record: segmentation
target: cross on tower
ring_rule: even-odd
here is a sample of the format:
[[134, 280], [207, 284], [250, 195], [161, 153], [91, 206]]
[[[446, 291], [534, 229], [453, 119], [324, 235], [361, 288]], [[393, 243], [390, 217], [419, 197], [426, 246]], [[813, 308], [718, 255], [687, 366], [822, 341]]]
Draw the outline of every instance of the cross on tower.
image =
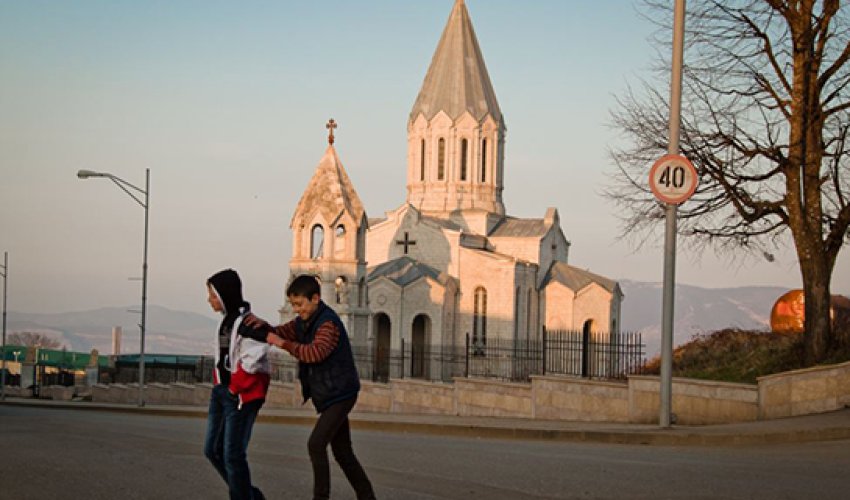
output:
[[409, 246], [417, 244], [415, 240], [410, 240], [409, 237], [409, 233], [405, 231], [404, 236], [404, 240], [396, 240], [396, 244], [399, 245], [404, 245], [404, 254], [407, 255], [409, 251]]
[[326, 127], [329, 131], [328, 141], [330, 145], [334, 145], [334, 129], [338, 127], [336, 123], [332, 117], [326, 125]]

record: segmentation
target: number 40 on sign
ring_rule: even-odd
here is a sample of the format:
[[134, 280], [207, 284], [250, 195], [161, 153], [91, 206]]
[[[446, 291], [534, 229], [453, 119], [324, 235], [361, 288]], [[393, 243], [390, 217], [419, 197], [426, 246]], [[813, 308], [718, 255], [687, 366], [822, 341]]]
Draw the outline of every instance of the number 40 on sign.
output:
[[663, 202], [673, 204], [680, 204], [690, 198], [696, 190], [698, 179], [697, 171], [688, 159], [680, 155], [668, 154], [658, 159], [651, 168], [649, 177], [650, 187], [656, 198]]

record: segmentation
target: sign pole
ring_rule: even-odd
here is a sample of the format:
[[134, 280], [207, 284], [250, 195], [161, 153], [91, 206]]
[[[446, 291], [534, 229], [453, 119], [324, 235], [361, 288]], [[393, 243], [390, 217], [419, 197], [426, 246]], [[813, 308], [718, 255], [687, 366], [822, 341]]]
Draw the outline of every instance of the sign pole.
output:
[[[659, 426], [666, 429], [671, 426], [672, 406], [672, 358], [676, 246], [677, 224], [677, 205], [673, 203], [666, 203], [666, 219], [664, 261], [662, 324], [660, 405]], [[672, 63], [668, 153], [674, 155], [679, 154], [679, 140], [681, 108], [681, 98], [685, 11], [685, 0], [676, 0], [674, 12], [673, 51]]]
[[3, 300], [2, 323], [2, 367], [0, 367], [0, 400], [5, 400], [6, 372], [6, 320], [7, 314], [6, 305], [7, 289], [8, 267], [8, 252], [4, 252], [4, 259], [0, 275], [3, 279]]

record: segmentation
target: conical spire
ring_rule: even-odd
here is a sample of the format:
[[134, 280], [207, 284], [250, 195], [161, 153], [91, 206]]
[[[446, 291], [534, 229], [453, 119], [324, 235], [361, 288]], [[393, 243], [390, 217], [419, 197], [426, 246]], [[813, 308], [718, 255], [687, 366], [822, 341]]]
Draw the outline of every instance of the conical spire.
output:
[[[327, 148], [297, 206], [291, 222], [291, 227], [295, 227], [297, 219], [308, 216], [318, 210], [322, 213], [326, 221], [331, 222], [337, 218], [342, 211], [350, 213], [355, 221], [360, 221], [364, 214], [363, 205], [337, 155], [334, 147], [331, 143]], [[332, 140], [334, 126], [328, 128], [331, 132], [328, 142]]]
[[469, 15], [463, 0], [457, 0], [454, 6], [433, 57], [422, 87], [410, 115], [411, 123], [421, 112], [428, 121], [440, 111], [444, 111], [453, 121], [467, 111], [477, 120], [481, 120], [489, 113], [497, 122], [501, 121], [501, 113]]

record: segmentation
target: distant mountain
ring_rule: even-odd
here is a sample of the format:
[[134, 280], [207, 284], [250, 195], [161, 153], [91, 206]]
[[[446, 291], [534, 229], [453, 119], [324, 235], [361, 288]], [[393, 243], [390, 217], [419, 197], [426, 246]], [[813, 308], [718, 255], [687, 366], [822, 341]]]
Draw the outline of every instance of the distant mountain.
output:
[[[760, 330], [768, 330], [770, 311], [774, 303], [788, 289], [780, 287], [705, 288], [680, 284], [676, 286], [674, 316], [674, 346], [687, 342], [695, 335], [731, 327]], [[51, 314], [33, 314], [9, 312], [7, 328], [9, 332], [30, 331], [51, 333], [67, 346], [69, 350], [86, 351], [96, 347], [103, 354], [111, 354], [111, 332], [115, 325], [123, 328], [122, 353], [137, 353], [139, 346], [139, 315], [129, 312], [127, 308], [102, 308], [97, 310]], [[172, 310], [158, 306], [149, 306], [145, 352], [152, 353], [197, 354], [210, 353], [217, 321], [210, 317], [190, 312]], [[662, 284], [622, 280], [620, 284], [625, 296], [621, 313], [622, 331], [642, 332], [648, 358], [660, 352], [662, 301]]]
[[[782, 287], [769, 287], [759, 286], [728, 288], [703, 288], [679, 283], [675, 288], [674, 321], [674, 347], [686, 342], [696, 335], [732, 327], [755, 330], [768, 330], [772, 306], [778, 298], [789, 289]], [[619, 282], [625, 296], [621, 311], [622, 331], [642, 332], [647, 356], [652, 357], [660, 353], [662, 313], [662, 284], [623, 280]]]
[[[140, 317], [138, 313], [129, 312], [129, 308], [112, 307], [86, 311], [44, 314], [8, 312], [7, 333], [18, 331], [27, 331], [49, 333], [72, 351], [88, 351], [95, 347], [101, 354], [111, 354], [112, 329], [116, 326], [122, 326], [122, 353], [138, 353], [139, 349]], [[150, 353], [195, 354], [211, 352], [217, 321], [209, 317], [191, 312], [171, 310], [160, 306], [150, 305], [147, 312], [145, 351]]]

